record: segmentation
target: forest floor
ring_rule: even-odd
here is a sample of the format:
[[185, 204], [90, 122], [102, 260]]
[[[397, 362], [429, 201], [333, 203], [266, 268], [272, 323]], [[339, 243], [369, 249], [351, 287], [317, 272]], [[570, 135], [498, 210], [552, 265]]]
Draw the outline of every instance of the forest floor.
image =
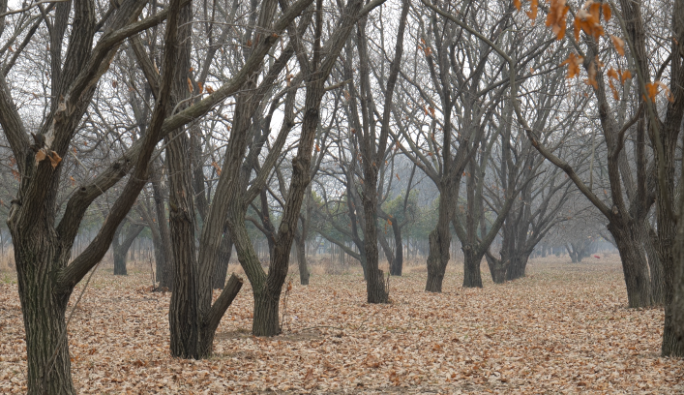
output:
[[[390, 279], [391, 305], [369, 305], [365, 300], [365, 284], [359, 270], [314, 267], [310, 286], [299, 286], [297, 273], [291, 274], [292, 288], [281, 305], [283, 335], [272, 338], [251, 337], [252, 290], [247, 282], [221, 322], [215, 343], [215, 357], [202, 361], [174, 359], [169, 356], [168, 310], [170, 294], [148, 292], [151, 281], [149, 269], [132, 267], [133, 275], [115, 277], [107, 266], [100, 267], [86, 290], [69, 327], [73, 377], [80, 394], [150, 394], [317, 393], [326, 394], [365, 393], [456, 394], [460, 393], [541, 394], [684, 394], [684, 361], [659, 357], [664, 315], [662, 309], [628, 310], [625, 287], [617, 255], [568, 264], [568, 258], [532, 260], [526, 278], [501, 285], [493, 284], [483, 263], [484, 289], [462, 289], [462, 265], [451, 263], [441, 295], [423, 292], [426, 277], [425, 266], [406, 267], [404, 276]], [[25, 344], [15, 274], [0, 271], [0, 394], [18, 394], [26, 391]], [[80, 284], [71, 299], [74, 303], [82, 289]], [[231, 271], [242, 272], [238, 267], [231, 265]]]

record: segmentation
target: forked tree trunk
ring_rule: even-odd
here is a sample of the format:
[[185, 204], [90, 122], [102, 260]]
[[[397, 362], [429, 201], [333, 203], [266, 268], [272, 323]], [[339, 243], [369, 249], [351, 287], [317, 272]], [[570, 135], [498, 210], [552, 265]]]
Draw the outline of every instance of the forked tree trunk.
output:
[[137, 224], [135, 225], [129, 226], [125, 233], [125, 237], [123, 241], [119, 241], [120, 232], [117, 232], [112, 243], [114, 266], [113, 275], [127, 275], [126, 259], [129, 250], [135, 240], [145, 227], [146, 226]]
[[464, 276], [463, 287], [476, 287], [483, 288], [480, 264], [484, 254], [475, 250], [474, 248], [468, 245], [464, 245], [462, 249], [464, 254]]
[[506, 275], [507, 271], [510, 261], [504, 257], [501, 259], [496, 258], [490, 254], [485, 254], [486, 259], [491, 273], [493, 282], [496, 284], [503, 284], [506, 280]]
[[640, 240], [635, 233], [636, 229], [631, 229], [629, 225], [609, 223], [608, 228], [614, 239], [620, 254], [627, 290], [629, 307], [635, 308], [652, 306], [650, 280], [647, 264], [640, 244]]

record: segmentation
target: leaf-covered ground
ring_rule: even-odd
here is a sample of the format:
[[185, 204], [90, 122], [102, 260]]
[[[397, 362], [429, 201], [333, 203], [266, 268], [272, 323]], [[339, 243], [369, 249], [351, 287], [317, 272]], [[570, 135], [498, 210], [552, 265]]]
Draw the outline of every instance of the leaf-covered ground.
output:
[[[684, 361], [659, 358], [663, 316], [662, 309], [632, 310], [626, 308], [626, 294], [617, 256], [575, 265], [549, 260], [533, 261], [525, 279], [502, 285], [493, 285], [483, 264], [484, 289], [461, 289], [462, 274], [456, 264], [447, 274], [442, 295], [423, 292], [426, 275], [423, 267], [409, 268], [402, 278], [391, 278], [391, 305], [378, 306], [365, 303], [365, 286], [360, 271], [348, 270], [332, 275], [316, 267], [309, 287], [298, 286], [296, 274], [291, 277], [294, 286], [283, 302], [283, 335], [266, 339], [251, 337], [252, 295], [247, 283], [219, 327], [213, 359], [198, 362], [169, 357], [167, 314], [169, 294], [149, 293], [150, 274], [141, 270], [128, 277], [114, 277], [106, 267], [100, 268], [83, 296], [69, 329], [73, 376], [80, 393], [109, 394], [348, 393], [483, 393], [534, 394], [587, 393], [670, 394], [684, 393]], [[0, 273], [0, 394], [24, 393], [26, 369], [24, 335], [14, 274]], [[82, 288], [77, 288], [73, 301]]]

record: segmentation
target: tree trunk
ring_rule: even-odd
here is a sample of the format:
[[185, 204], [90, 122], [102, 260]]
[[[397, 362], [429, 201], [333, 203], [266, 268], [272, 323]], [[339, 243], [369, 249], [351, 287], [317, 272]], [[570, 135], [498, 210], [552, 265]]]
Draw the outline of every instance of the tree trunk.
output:
[[654, 230], [646, 223], [642, 234], [644, 247], [647, 257], [650, 274], [652, 299], [654, 305], [662, 305], [664, 302], [664, 283], [665, 283], [663, 267], [656, 248], [657, 242], [657, 236]]
[[301, 285], [309, 285], [309, 281], [310, 275], [308, 268], [306, 257], [306, 246], [305, 241], [303, 237], [295, 238], [296, 248], [296, 252], [299, 270], [300, 276], [300, 281]]
[[61, 293], [55, 290], [54, 276], [49, 271], [56, 254], [55, 247], [59, 243], [56, 239], [41, 232], [24, 239], [13, 233], [16, 267], [26, 338], [28, 374], [27, 378], [28, 394], [33, 395], [53, 394], [68, 395], [76, 393], [72, 383], [65, 314], [71, 291]]
[[213, 289], [223, 289], [225, 284], [233, 247], [233, 243], [227, 223], [224, 227], [224, 232], [219, 249], [219, 256], [215, 268], [212, 283], [213, 281]]
[[[428, 292], [442, 292], [442, 284], [448, 262], [450, 258], [450, 252], [451, 236], [449, 226], [449, 222], [450, 218], [448, 209], [449, 203], [445, 194], [441, 193], [439, 203], [439, 215], [437, 227], [429, 234], [429, 254], [427, 260], [428, 277], [425, 290]], [[441, 191], [447, 190], [449, 184], [445, 184], [445, 188]]]
[[265, 286], [263, 291], [259, 293], [255, 293], [254, 308], [254, 315], [252, 332], [254, 336], [274, 336], [280, 334], [281, 330], [279, 320], [279, 311], [280, 293], [270, 293]]
[[492, 277], [493, 282], [496, 284], [503, 284], [506, 280], [506, 275], [510, 260], [499, 259], [488, 253], [485, 254], [485, 255]]
[[159, 228], [160, 244], [155, 250], [155, 256], [157, 277], [156, 279], [159, 283], [160, 288], [172, 289], [173, 285], [173, 255], [169, 225], [166, 214], [165, 199], [161, 184], [161, 169], [154, 165], [152, 176], [152, 184], [156, 215], [157, 215], [157, 223]]
[[127, 275], [126, 258], [129, 250], [137, 236], [138, 236], [146, 226], [138, 224], [134, 225], [129, 225], [126, 230], [124, 240], [120, 242], [121, 231], [124, 226], [122, 222], [112, 243], [114, 266], [114, 275]]
[[476, 287], [483, 288], [480, 264], [483, 257], [483, 253], [477, 252], [472, 246], [464, 245], [462, 249], [464, 254], [464, 276], [463, 287]]
[[629, 225], [621, 224], [617, 224], [612, 222], [608, 224], [608, 229], [614, 238], [620, 254], [627, 290], [629, 307], [633, 308], [646, 307], [651, 306], [651, 296], [650, 281], [647, 264], [641, 246], [639, 237], [634, 233], [635, 229]]
[[510, 281], [524, 277], [525, 277], [526, 266], [528, 262], [530, 253], [515, 253], [510, 257], [510, 261], [506, 275], [506, 280]]
[[390, 265], [390, 275], [395, 276], [401, 276], [403, 269], [403, 246], [401, 230], [401, 226], [399, 225], [397, 220], [393, 220], [392, 225], [395, 241], [395, 252], [394, 259]]

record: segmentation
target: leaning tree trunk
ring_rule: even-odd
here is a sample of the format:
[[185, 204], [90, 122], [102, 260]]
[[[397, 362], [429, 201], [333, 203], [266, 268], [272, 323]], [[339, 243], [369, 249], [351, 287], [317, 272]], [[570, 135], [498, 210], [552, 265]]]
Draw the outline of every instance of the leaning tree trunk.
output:
[[68, 395], [76, 393], [72, 383], [65, 314], [71, 290], [61, 291], [55, 288], [55, 277], [50, 269], [56, 266], [62, 267], [66, 266], [66, 262], [55, 264], [59, 240], [47, 230], [34, 229], [28, 237], [12, 232], [20, 298], [26, 338], [28, 375], [26, 376], [29, 395], [62, 394]]
[[464, 276], [463, 287], [476, 287], [483, 288], [480, 264], [484, 254], [481, 252], [477, 251], [477, 248], [469, 245], [464, 245], [462, 249], [464, 254]]
[[629, 308], [647, 307], [652, 305], [650, 281], [647, 264], [643, 252], [641, 248], [640, 239], [634, 232], [638, 230], [627, 224], [620, 224], [612, 222], [607, 226], [614, 239], [620, 255], [627, 289]]
[[213, 289], [223, 289], [225, 284], [228, 270], [228, 268], [232, 253], [233, 243], [232, 239], [230, 235], [230, 231], [227, 222], [224, 227], [223, 237], [220, 244], [217, 263], [216, 262], [213, 278]]

